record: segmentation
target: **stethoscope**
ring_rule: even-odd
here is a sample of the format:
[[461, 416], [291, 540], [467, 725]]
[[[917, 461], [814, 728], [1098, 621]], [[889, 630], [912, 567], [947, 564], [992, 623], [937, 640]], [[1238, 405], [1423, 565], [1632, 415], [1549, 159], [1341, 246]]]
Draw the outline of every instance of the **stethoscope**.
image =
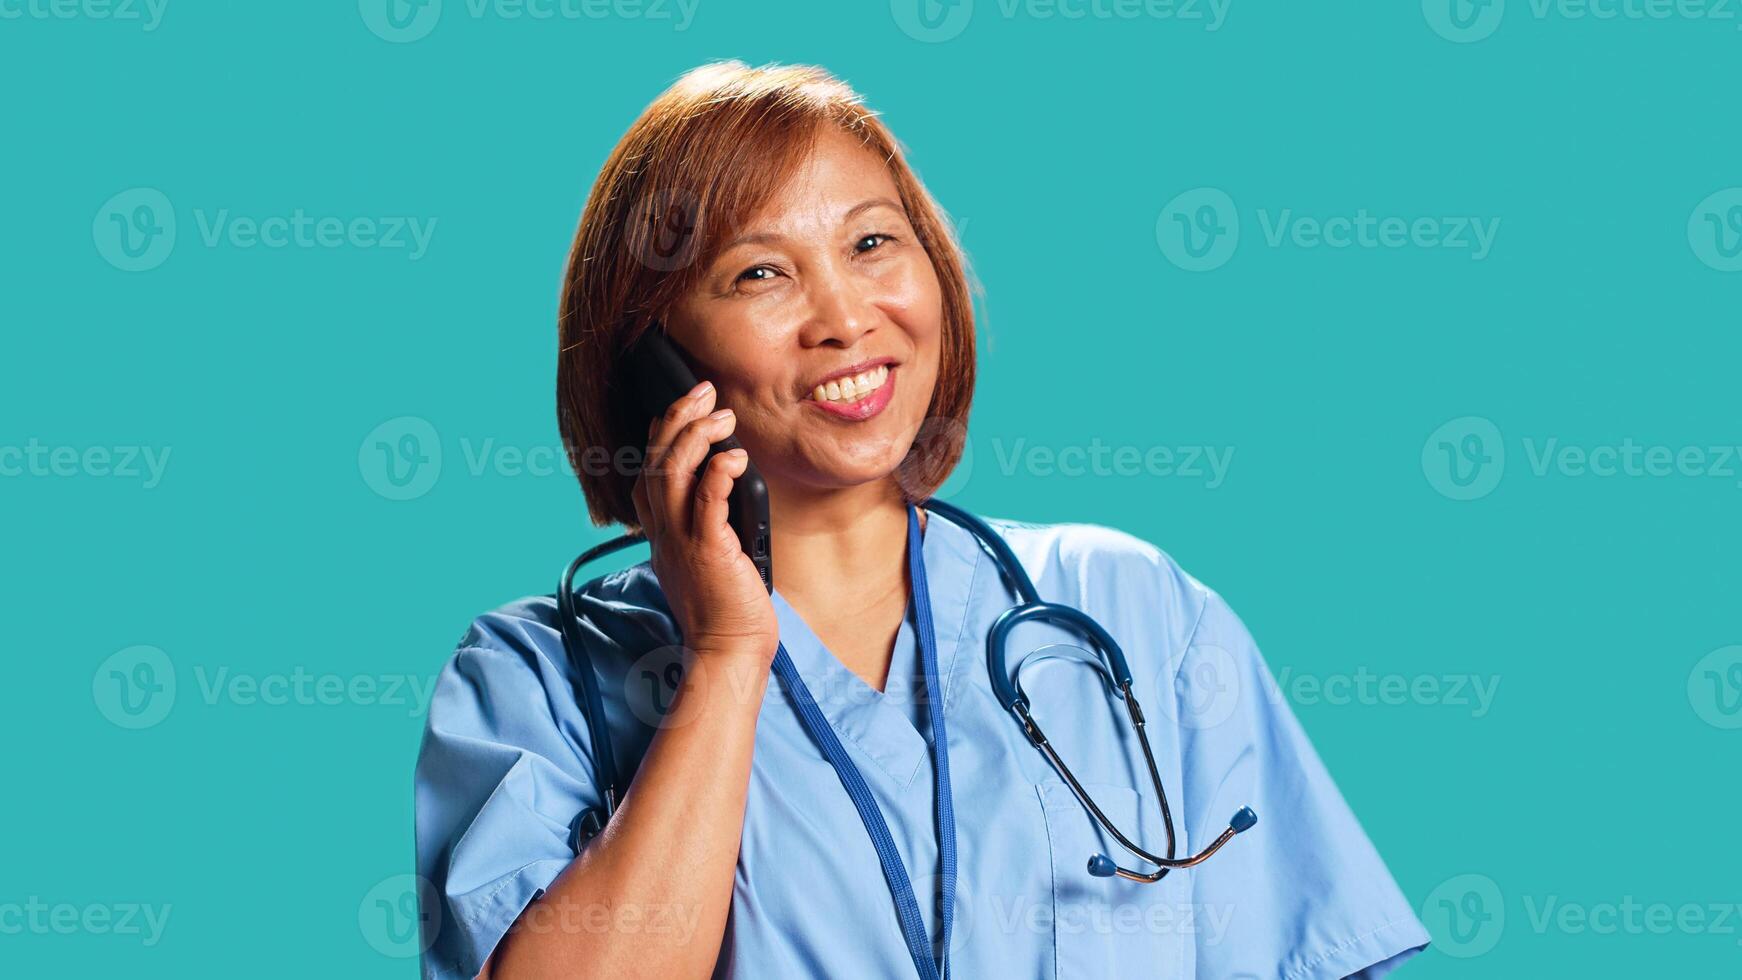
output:
[[[1176, 860], [1176, 839], [1170, 808], [1146, 730], [1146, 719], [1134, 693], [1131, 671], [1119, 645], [1095, 620], [1073, 607], [1042, 601], [1028, 574], [1002, 537], [981, 519], [951, 504], [931, 498], [920, 505], [968, 530], [992, 558], [1019, 601], [995, 620], [987, 636], [987, 667], [995, 696], [1092, 817], [1126, 850], [1158, 870], [1146, 873], [1122, 867], [1104, 853], [1090, 857], [1087, 871], [1098, 877], [1118, 877], [1139, 882], [1158, 882], [1170, 869], [1194, 867], [1211, 857], [1235, 836], [1255, 825], [1258, 815], [1247, 805], [1239, 809], [1219, 836], [1197, 854]], [[1057, 752], [1033, 716], [1030, 703], [1008, 671], [1006, 649], [1011, 631], [1024, 622], [1048, 622], [1075, 632], [1089, 642], [1097, 659], [1092, 662], [1112, 698], [1122, 702], [1138, 736], [1163, 818], [1167, 841], [1165, 856], [1146, 851], [1112, 823]], [[631, 534], [607, 541], [582, 553], [565, 569], [556, 595], [565, 649], [574, 667], [576, 684], [588, 725], [597, 784], [602, 792], [602, 806], [585, 810], [575, 821], [571, 842], [577, 850], [600, 831], [613, 814], [620, 799], [620, 782], [598, 679], [582, 643], [574, 607], [574, 579], [581, 568], [598, 559], [645, 541], [643, 535]]]

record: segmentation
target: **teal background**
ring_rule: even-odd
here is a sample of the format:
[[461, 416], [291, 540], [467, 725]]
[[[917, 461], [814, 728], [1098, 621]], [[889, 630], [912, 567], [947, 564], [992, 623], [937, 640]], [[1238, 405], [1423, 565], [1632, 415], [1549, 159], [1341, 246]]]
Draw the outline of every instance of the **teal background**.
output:
[[[483, 444], [550, 451], [557, 277], [587, 188], [612, 144], [645, 103], [681, 71], [714, 57], [821, 63], [858, 87], [904, 140], [923, 179], [956, 219], [984, 290], [972, 456], [953, 499], [991, 516], [1112, 524], [1157, 543], [1234, 604], [1280, 674], [1499, 678], [1490, 711], [1446, 703], [1299, 703], [1296, 710], [1357, 814], [1439, 940], [1404, 976], [1735, 975], [1742, 928], [1596, 931], [1533, 921], [1547, 903], [1732, 906], [1741, 900], [1739, 658], [1739, 475], [1609, 476], [1533, 471], [1532, 445], [1736, 446], [1741, 281], [1697, 211], [1709, 195], [1742, 185], [1742, 133], [1734, 124], [1738, 18], [1580, 18], [1515, 0], [1464, 44], [1437, 33], [1435, 4], [1232, 4], [1218, 29], [1174, 18], [1044, 17], [981, 0], [955, 36], [924, 41], [908, 4], [701, 3], [688, 26], [645, 16], [513, 20], [450, 0], [426, 37], [391, 43], [368, 5], [169, 2], [158, 25], [77, 15], [0, 18], [0, 80], [6, 88], [0, 447], [150, 447], [171, 452], [161, 480], [23, 470], [0, 477], [8, 673], [0, 691], [8, 819], [0, 845], [0, 904], [170, 905], [161, 941], [80, 929], [0, 933], [0, 957], [16, 975], [415, 975], [378, 905], [412, 869], [412, 775], [423, 706], [407, 693], [275, 706], [203, 691], [216, 673], [430, 682], [473, 614], [549, 586], [562, 561], [604, 533], [586, 524], [573, 480], [468, 465]], [[1286, 208], [1293, 215], [1499, 218], [1493, 250], [1271, 246], [1263, 228]], [[373, 247], [272, 248], [202, 241], [199, 220], [229, 215], [434, 219], [427, 254]], [[1232, 447], [1224, 483], [1178, 474], [1068, 476], [1005, 459], [1021, 446]], [[1205, 186], [1236, 203], [1240, 244], [1219, 268], [1191, 273], [1168, 258], [1169, 202]], [[160, 265], [124, 272], [103, 229], [111, 197], [137, 187], [159, 190], [173, 208], [178, 238]], [[159, 649], [178, 687], [160, 722], [134, 731], [115, 723], [110, 657], [141, 644]], [[371, 451], [372, 429], [403, 416], [427, 423], [442, 466], [422, 494], [397, 501]], [[1491, 493], [1463, 501], [1429, 434], [1467, 416], [1488, 422]], [[1490, 918], [1479, 929], [1442, 913], [1445, 898]]]

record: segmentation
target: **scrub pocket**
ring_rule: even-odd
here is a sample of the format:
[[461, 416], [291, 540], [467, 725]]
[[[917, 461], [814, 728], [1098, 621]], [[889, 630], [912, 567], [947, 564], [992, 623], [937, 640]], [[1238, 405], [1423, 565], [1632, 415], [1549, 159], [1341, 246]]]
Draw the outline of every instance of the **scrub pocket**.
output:
[[[1154, 885], [1092, 875], [1086, 870], [1090, 856], [1104, 852], [1122, 866], [1150, 870], [1100, 827], [1063, 781], [1049, 780], [1036, 785], [1046, 825], [1052, 868], [1054, 953], [1051, 976], [1061, 979], [1185, 976], [1187, 946], [1199, 925], [1190, 903], [1189, 871], [1174, 871]], [[1085, 789], [1114, 825], [1139, 845], [1159, 853], [1166, 845], [1159, 812], [1139, 812], [1139, 794], [1129, 786], [1084, 782]]]

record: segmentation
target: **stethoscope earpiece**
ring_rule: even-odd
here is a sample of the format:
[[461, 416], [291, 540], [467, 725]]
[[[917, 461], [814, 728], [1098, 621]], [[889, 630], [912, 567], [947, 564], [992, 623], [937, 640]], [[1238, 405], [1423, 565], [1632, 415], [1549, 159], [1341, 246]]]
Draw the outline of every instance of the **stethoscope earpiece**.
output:
[[1176, 861], [1154, 862], [1163, 865], [1162, 870], [1152, 874], [1142, 874], [1121, 868], [1106, 854], [1095, 854], [1088, 861], [1087, 870], [1090, 875], [1104, 878], [1117, 876], [1140, 882], [1153, 882], [1164, 876], [1169, 869], [1190, 867], [1203, 861], [1213, 854], [1229, 840], [1257, 824], [1257, 813], [1249, 806], [1242, 806], [1231, 818], [1227, 829], [1210, 845], [1198, 854], [1183, 860]]
[[1249, 806], [1244, 806], [1231, 818], [1229, 826], [1236, 834], [1244, 832], [1256, 824], [1258, 819], [1256, 812]]

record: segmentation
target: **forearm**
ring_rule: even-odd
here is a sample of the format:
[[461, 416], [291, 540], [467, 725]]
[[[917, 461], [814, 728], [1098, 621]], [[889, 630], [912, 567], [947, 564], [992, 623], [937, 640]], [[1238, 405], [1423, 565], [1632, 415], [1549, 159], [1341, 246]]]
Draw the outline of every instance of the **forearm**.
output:
[[730, 905], [759, 710], [768, 680], [767, 658], [754, 653], [692, 654], [683, 681], [612, 821], [524, 913], [498, 947], [484, 973], [499, 980], [575, 975], [576, 968], [597, 976], [707, 977], [716, 961]]

